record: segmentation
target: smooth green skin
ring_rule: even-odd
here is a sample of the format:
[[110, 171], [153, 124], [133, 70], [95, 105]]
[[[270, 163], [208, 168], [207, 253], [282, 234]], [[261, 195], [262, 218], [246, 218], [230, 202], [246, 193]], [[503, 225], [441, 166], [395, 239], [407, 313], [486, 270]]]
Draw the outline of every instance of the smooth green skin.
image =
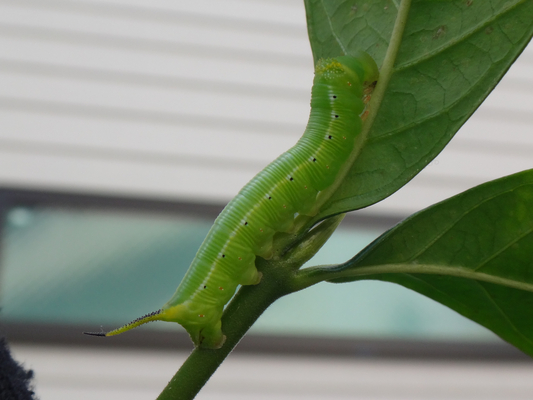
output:
[[137, 319], [119, 328], [106, 333], [85, 333], [97, 336], [115, 336], [151, 321], [177, 322], [185, 328], [196, 346], [211, 349], [219, 349], [226, 339], [222, 329], [221, 319], [225, 305], [233, 296], [238, 286], [256, 285], [260, 283], [262, 275], [256, 268], [256, 256], [268, 259], [275, 255], [274, 237], [277, 233], [284, 232], [289, 234], [298, 230], [297, 218], [306, 220], [317, 214], [322, 199], [329, 194], [327, 189], [343, 176], [344, 167], [353, 151], [361, 131], [362, 122], [361, 115], [365, 109], [364, 97], [370, 93], [379, 75], [375, 62], [364, 51], [352, 55], [321, 60], [317, 63], [312, 89], [310, 118], [303, 136], [295, 145], [272, 162], [247, 183], [218, 216], [198, 251], [182, 281], [169, 301], [159, 310]]
[[[346, 178], [336, 184], [337, 191], [316, 219], [323, 219], [329, 215], [363, 207], [385, 198], [407, 182], [438, 154], [464, 121], [485, 98], [529, 41], [533, 33], [533, 1], [510, 2], [506, 12], [502, 12], [498, 1], [418, 1], [412, 5], [409, 0], [402, 0], [398, 11], [395, 0], [360, 0], [355, 7], [353, 1], [337, 1], [305, 0], [309, 34], [315, 59], [340, 55], [357, 48], [365, 50], [375, 58], [380, 66], [380, 79], [370, 103], [370, 113], [363, 127], [354, 166]], [[327, 234], [318, 241], [303, 228], [294, 235], [276, 238], [280, 249], [270, 261], [258, 259], [257, 268], [264, 273], [262, 285], [243, 287], [228, 305], [222, 319], [227, 342], [219, 351], [196, 349], [159, 396], [161, 400], [192, 399], [263, 311], [279, 297], [305, 288], [323, 280], [346, 279], [363, 279], [359, 271], [350, 278], [346, 271], [316, 270], [311, 276], [307, 270], [298, 271], [306, 257], [293, 257], [293, 249], [305, 249], [309, 256], [320, 248]], [[437, 276], [434, 269], [428, 268], [423, 275], [427, 282], [439, 281], [444, 291], [442, 295], [428, 284], [422, 282], [419, 291], [461, 312], [500, 334], [517, 347], [526, 350], [521, 334], [507, 335], [499, 326], [510, 315], [518, 326], [527, 322], [514, 317], [514, 313], [525, 315], [532, 306], [526, 298], [530, 291], [456, 276], [464, 269], [451, 267], [441, 268]], [[400, 268], [413, 267], [400, 264], [378, 272], [381, 280], [387, 272], [387, 279], [414, 288], [412, 270]], [[498, 315], [498, 308], [489, 297], [482, 297], [481, 285], [496, 290], [509, 291], [504, 296], [506, 316]], [[455, 254], [454, 239], [447, 236], [450, 245], [441, 247], [439, 258], [446, 259]], [[500, 228], [511, 234], [517, 226], [511, 224]], [[452, 104], [444, 103], [444, 92], [456, 101]], [[377, 278], [378, 265], [366, 276]], [[533, 250], [525, 249], [525, 256], [533, 260]], [[448, 60], [453, 60], [459, 68], [450, 68]], [[469, 290], [469, 286], [477, 287], [478, 295]], [[504, 210], [514, 212], [515, 204]], [[533, 208], [526, 198], [523, 204]], [[496, 185], [503, 185], [506, 180], [499, 180]], [[325, 225], [335, 219], [325, 219]], [[500, 265], [502, 272], [508, 266]]]
[[251, 180], [224, 209], [216, 220], [177, 290], [158, 315], [162, 320], [178, 322], [188, 331], [196, 346], [216, 349], [221, 347], [225, 340], [220, 319], [225, 305], [233, 295], [238, 285], [253, 285], [261, 283], [261, 276], [255, 266], [256, 256], [270, 258], [273, 254], [273, 238], [276, 232], [293, 232], [295, 215], [315, 215], [317, 198], [323, 190], [332, 185], [355, 146], [355, 141], [361, 130], [361, 114], [365, 107], [363, 100], [363, 86], [365, 82], [374, 83], [378, 77], [377, 65], [367, 54], [359, 53], [355, 57], [347, 56], [319, 61], [317, 65], [312, 89], [310, 118], [306, 130], [297, 144], [277, 158]]

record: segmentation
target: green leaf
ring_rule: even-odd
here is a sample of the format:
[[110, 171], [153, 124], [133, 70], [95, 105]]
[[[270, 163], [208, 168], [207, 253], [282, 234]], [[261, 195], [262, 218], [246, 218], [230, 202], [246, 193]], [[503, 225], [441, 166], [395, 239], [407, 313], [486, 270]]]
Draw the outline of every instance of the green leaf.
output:
[[[496, 85], [533, 36], [533, 2], [529, 0], [422, 0], [413, 2], [396, 0], [370, 0], [354, 2], [350, 0], [305, 0], [309, 35], [315, 59], [353, 53], [359, 49], [367, 51], [381, 66], [381, 75], [371, 105], [371, 111], [377, 112], [374, 121], [369, 116], [365, 143], [342, 184], [324, 206], [316, 220], [335, 214], [368, 206], [385, 198], [403, 186], [427, 165], [442, 149]], [[403, 11], [407, 16], [405, 22], [399, 17]]]
[[528, 354], [533, 355], [533, 169], [484, 184], [437, 204], [414, 215], [384, 234], [357, 256], [345, 264], [333, 267], [318, 267], [301, 271], [310, 281], [326, 280], [337, 283], [365, 279], [373, 279], [397, 283], [416, 291], [445, 305], [488, 328]]

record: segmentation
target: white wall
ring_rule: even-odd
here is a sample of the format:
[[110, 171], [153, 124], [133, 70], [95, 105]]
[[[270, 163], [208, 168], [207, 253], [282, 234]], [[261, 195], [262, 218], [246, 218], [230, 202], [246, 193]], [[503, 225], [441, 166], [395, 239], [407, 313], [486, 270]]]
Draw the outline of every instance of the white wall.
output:
[[[306, 30], [303, 2], [299, 0], [176, 1], [172, 0], [0, 0], [0, 185], [180, 200], [227, 201], [260, 169], [295, 142], [303, 131], [308, 117], [313, 65]], [[381, 213], [406, 214], [487, 180], [532, 167], [533, 139], [530, 128], [533, 121], [533, 46], [529, 46], [501, 84], [443, 153], [406, 188], [369, 211]]]
[[[370, 360], [343, 358], [304, 357], [231, 354], [199, 394], [197, 400], [268, 400], [321, 400], [325, 399], [352, 400], [465, 400], [470, 399], [499, 400], [530, 400], [533, 387], [531, 363], [503, 363]], [[155, 399], [185, 359], [186, 354], [173, 351], [136, 351], [25, 346], [13, 346], [14, 357], [26, 367], [34, 369], [37, 396], [42, 400], [116, 400], [121, 399], [136, 400]]]

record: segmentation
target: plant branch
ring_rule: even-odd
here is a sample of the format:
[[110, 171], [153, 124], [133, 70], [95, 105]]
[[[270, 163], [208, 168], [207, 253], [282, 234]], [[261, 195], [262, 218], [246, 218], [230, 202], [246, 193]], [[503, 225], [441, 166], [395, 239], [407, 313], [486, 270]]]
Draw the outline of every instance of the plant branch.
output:
[[260, 284], [256, 285], [243, 286], [227, 306], [222, 319], [222, 325], [223, 331], [226, 336], [226, 341], [220, 349], [214, 350], [210, 349], [196, 348], [177, 372], [159, 396], [158, 400], [192, 400], [253, 324], [268, 307], [279, 298], [293, 291], [292, 286], [294, 271], [284, 267], [284, 263], [268, 261], [263, 259], [258, 259], [257, 267], [263, 274]]

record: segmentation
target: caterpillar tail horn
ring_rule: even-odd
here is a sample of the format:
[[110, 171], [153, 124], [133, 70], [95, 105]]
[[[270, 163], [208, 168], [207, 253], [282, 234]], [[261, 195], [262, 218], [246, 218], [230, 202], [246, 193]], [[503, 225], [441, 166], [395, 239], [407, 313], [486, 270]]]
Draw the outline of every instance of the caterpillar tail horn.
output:
[[162, 320], [162, 311], [161, 309], [145, 315], [136, 319], [129, 323], [119, 328], [112, 330], [108, 332], [83, 332], [84, 334], [94, 336], [100, 336], [105, 337], [117, 335], [135, 328], [146, 323], [153, 321]]

